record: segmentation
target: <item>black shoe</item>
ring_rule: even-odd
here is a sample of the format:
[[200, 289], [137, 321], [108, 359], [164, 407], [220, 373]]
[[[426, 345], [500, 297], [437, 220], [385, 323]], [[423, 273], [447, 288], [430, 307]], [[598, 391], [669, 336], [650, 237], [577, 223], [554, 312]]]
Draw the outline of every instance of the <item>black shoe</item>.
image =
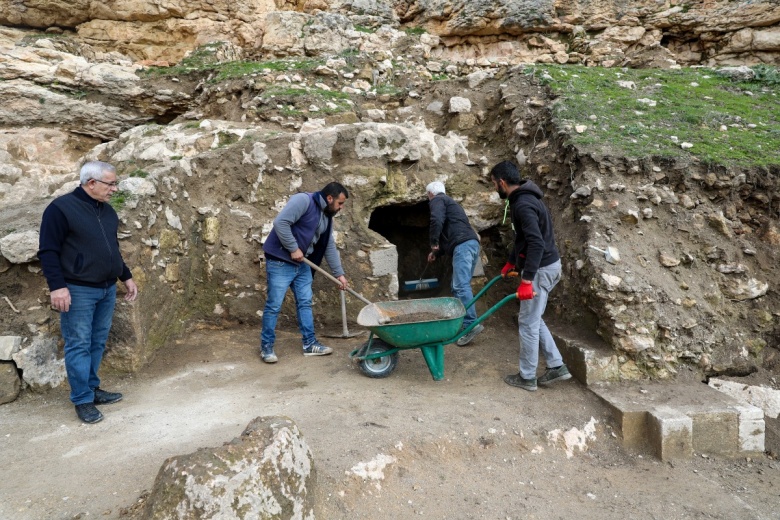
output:
[[525, 379], [521, 377], [520, 373], [505, 376], [504, 380], [507, 384], [524, 389], [528, 391], [537, 391], [537, 379]]
[[538, 380], [538, 385], [546, 386], [558, 381], [568, 380], [572, 377], [565, 364], [553, 369], [549, 367], [546, 371]]
[[83, 404], [75, 405], [76, 412], [80, 420], [86, 423], [91, 424], [99, 422], [103, 419], [103, 414], [95, 407], [93, 403], [85, 403]]
[[97, 387], [94, 391], [94, 405], [100, 405], [111, 404], [122, 400], [123, 396], [121, 393], [105, 391]]

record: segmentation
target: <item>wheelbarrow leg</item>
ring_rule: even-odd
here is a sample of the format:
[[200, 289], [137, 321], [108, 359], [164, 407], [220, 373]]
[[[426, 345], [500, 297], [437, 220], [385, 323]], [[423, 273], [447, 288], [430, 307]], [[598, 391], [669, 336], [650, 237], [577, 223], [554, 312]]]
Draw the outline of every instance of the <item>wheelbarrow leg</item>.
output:
[[421, 350], [430, 372], [434, 380], [438, 381], [443, 379], [444, 367], [444, 345], [442, 344], [431, 346], [425, 346], [421, 347]]

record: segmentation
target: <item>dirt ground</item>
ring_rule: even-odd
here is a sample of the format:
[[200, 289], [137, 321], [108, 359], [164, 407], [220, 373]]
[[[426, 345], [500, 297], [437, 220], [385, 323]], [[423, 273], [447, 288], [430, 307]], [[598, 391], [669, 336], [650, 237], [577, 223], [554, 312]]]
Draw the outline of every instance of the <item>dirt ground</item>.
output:
[[144, 491], [150, 489], [164, 458], [209, 446], [218, 446], [238, 435], [250, 420], [261, 415], [287, 415], [296, 421], [313, 451], [317, 474], [318, 519], [407, 518], [414, 516], [445, 519], [777, 519], [780, 500], [780, 462], [768, 458], [721, 460], [698, 454], [691, 460], [664, 464], [646, 454], [624, 452], [599, 399], [574, 380], [532, 393], [505, 385], [501, 377], [517, 369], [517, 336], [511, 316], [492, 316], [486, 331], [468, 348], [446, 347], [445, 381], [433, 382], [419, 349], [403, 351], [396, 371], [386, 379], [370, 379], [362, 375], [347, 355], [367, 338], [321, 339], [336, 350], [328, 357], [302, 357], [295, 328], [283, 327], [278, 343], [279, 364], [264, 365], [256, 352], [258, 329], [197, 330], [159, 354], [151, 367], [133, 378], [104, 377], [103, 387], [125, 393], [124, 401], [102, 408], [106, 419], [93, 426], [79, 423], [64, 388], [42, 395], [29, 394], [0, 408], [0, 442], [4, 461], [0, 467], [0, 518], [11, 520], [125, 518]]

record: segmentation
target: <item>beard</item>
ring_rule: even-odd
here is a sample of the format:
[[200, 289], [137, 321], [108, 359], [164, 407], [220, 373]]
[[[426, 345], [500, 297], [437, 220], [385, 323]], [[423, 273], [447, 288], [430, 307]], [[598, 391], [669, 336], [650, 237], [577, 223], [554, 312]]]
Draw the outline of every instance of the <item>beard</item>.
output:
[[328, 204], [324, 210], [324, 212], [327, 216], [332, 217], [336, 215], [339, 211], [338, 209], [334, 209]]
[[499, 187], [496, 190], [499, 195], [500, 199], [506, 199], [507, 197], [507, 193], [503, 188]]

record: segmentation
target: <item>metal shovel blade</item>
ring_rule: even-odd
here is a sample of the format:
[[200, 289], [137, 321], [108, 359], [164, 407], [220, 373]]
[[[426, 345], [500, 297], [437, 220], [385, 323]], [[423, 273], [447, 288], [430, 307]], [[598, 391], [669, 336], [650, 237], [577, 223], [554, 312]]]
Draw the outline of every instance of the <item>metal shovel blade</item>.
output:
[[346, 297], [344, 291], [340, 291], [341, 299], [342, 321], [342, 325], [343, 325], [341, 334], [325, 334], [326, 337], [335, 338], [349, 338], [358, 336], [363, 334], [366, 331], [362, 331], [355, 333], [350, 333], [348, 329], [347, 321], [346, 308]]
[[590, 248], [602, 253], [605, 255], [605, 260], [609, 263], [613, 264], [617, 264], [620, 260], [620, 255], [618, 249], [614, 247], [610, 246], [605, 250], [603, 250], [591, 245]]

